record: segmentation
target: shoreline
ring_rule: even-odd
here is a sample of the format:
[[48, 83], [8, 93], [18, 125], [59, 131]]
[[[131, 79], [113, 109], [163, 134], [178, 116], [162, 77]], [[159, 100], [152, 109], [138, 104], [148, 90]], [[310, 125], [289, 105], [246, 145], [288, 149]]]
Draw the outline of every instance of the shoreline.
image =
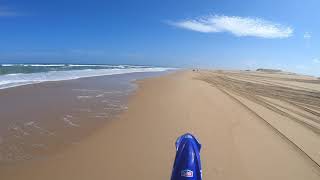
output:
[[42, 160], [23, 163], [0, 168], [0, 173], [3, 178], [15, 180], [22, 179], [78, 179], [151, 179], [169, 179], [175, 152], [174, 142], [179, 135], [190, 132], [197, 136], [203, 147], [201, 153], [204, 179], [316, 179], [320, 178], [320, 170], [304, 157], [263, 122], [251, 113], [243, 106], [236, 102], [214, 86], [200, 79], [198, 73], [186, 70], [157, 77], [149, 78], [137, 81], [138, 88], [128, 99], [128, 110], [106, 124], [78, 144], [69, 148], [55, 156]]
[[159, 76], [169, 72], [160, 72], [156, 73], [152, 72], [147, 73], [134, 73], [93, 77], [89, 77], [72, 80], [39, 83], [4, 89], [0, 90], [0, 112], [1, 116], [0, 127], [0, 164], [13, 163], [18, 163], [21, 161], [27, 161], [41, 159], [61, 151], [67, 146], [71, 146], [78, 143], [84, 138], [98, 129], [110, 120], [113, 119], [127, 109], [127, 102], [129, 97], [136, 88], [135, 80]]

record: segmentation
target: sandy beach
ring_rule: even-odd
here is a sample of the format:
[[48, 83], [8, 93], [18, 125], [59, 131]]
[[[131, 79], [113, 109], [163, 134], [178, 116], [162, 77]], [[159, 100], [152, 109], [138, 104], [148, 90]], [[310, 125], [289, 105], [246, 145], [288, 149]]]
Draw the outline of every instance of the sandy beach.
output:
[[0, 166], [0, 179], [9, 180], [78, 180], [97, 179], [123, 180], [127, 179], [136, 180], [148, 179], [159, 180], [170, 179], [175, 152], [174, 142], [179, 135], [188, 132], [193, 133], [200, 141], [202, 145], [201, 154], [204, 180], [228, 180], [233, 179], [242, 180], [255, 179], [264, 180], [282, 180], [286, 179], [295, 180], [320, 180], [320, 139], [319, 134], [320, 114], [320, 84], [316, 78], [296, 75], [259, 72], [221, 71], [203, 71], [195, 72], [188, 70], [137, 81], [138, 88], [130, 97], [127, 105], [128, 109], [116, 117], [103, 123], [92, 133], [77, 143], [47, 157], [39, 160], [24, 161]]

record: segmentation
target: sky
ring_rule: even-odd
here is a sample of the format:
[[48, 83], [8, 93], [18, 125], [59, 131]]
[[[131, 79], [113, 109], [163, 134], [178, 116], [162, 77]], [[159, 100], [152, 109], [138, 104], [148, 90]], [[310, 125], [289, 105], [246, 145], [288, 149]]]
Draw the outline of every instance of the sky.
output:
[[191, 67], [235, 69], [275, 68], [300, 73], [320, 76], [320, 0], [263, 0], [259, 1], [253, 0], [159, 0], [56, 0], [52, 1], [36, 0], [0, 0], [0, 63], [75, 63], [98, 64], [137, 64], [178, 67]]

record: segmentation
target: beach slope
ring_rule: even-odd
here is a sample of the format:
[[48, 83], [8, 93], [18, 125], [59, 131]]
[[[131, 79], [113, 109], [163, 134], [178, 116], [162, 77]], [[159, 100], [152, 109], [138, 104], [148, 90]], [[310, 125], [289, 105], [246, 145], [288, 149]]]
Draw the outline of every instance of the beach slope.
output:
[[[203, 179], [212, 180], [235, 179], [239, 180], [258, 179], [283, 179], [298, 180], [305, 179], [312, 180], [320, 179], [320, 171], [317, 165], [317, 157], [311, 153], [319, 151], [317, 143], [313, 148], [303, 144], [303, 140], [297, 138], [290, 141], [284, 137], [288, 134], [293, 135], [298, 128], [290, 127], [292, 131], [285, 133], [281, 131], [282, 125], [275, 128], [243, 104], [239, 95], [230, 96], [227, 92], [210, 82], [210, 77], [206, 73], [187, 71], [181, 71], [160, 77], [147, 79], [138, 82], [139, 88], [129, 100], [128, 110], [115, 119], [108, 122], [96, 132], [79, 143], [57, 154], [42, 160], [24, 162], [17, 164], [7, 165], [0, 168], [1, 179], [11, 180], [44, 180], [53, 180], [60, 179], [73, 180], [102, 179], [123, 180], [127, 179], [136, 180], [148, 179], [157, 180], [170, 179], [171, 171], [175, 154], [174, 142], [179, 135], [188, 132], [193, 133], [200, 141], [203, 147], [201, 153], [203, 172]], [[272, 117], [272, 112], [265, 112], [265, 116]], [[311, 138], [318, 138], [315, 142], [319, 143], [319, 136]], [[299, 150], [300, 145], [306, 148]], [[310, 136], [305, 132], [305, 138]]]

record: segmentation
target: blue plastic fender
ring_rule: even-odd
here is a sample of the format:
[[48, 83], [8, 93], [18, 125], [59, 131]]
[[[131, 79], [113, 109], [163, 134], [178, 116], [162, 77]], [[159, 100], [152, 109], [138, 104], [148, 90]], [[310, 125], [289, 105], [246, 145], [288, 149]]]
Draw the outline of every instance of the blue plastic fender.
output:
[[192, 134], [188, 133], [179, 137], [176, 142], [176, 154], [172, 173], [171, 180], [202, 180], [202, 170], [201, 166], [200, 153], [201, 145], [197, 139], [192, 135]]

